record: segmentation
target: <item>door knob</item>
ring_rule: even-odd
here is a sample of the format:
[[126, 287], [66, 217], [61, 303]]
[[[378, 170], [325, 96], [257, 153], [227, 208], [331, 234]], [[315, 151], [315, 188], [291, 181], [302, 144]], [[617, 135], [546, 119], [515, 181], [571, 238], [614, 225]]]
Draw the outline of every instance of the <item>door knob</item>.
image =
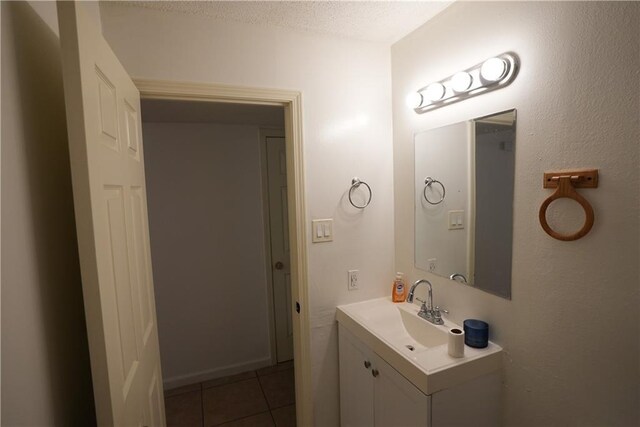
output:
[[379, 371], [377, 369], [373, 369], [372, 372], [373, 377], [377, 377], [379, 375]]
[[369, 361], [364, 361], [364, 367], [368, 369], [369, 368], [371, 367], [371, 362]]
[[275, 263], [275, 269], [278, 270], [282, 270], [284, 268], [284, 264], [281, 262], [279, 261]]

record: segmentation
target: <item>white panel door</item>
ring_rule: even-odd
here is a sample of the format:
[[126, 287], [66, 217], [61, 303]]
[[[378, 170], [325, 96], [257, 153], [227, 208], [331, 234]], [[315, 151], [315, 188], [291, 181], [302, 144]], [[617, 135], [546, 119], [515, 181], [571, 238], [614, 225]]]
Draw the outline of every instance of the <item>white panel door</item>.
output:
[[271, 248], [274, 315], [275, 319], [276, 351], [277, 363], [293, 359], [293, 330], [290, 258], [289, 236], [288, 229], [287, 178], [285, 137], [266, 137], [267, 153], [267, 162], [270, 234]]
[[93, 22], [75, 2], [60, 1], [58, 9], [76, 221], [97, 419], [100, 426], [165, 426], [165, 420], [150, 252], [142, 141], [139, 92]]

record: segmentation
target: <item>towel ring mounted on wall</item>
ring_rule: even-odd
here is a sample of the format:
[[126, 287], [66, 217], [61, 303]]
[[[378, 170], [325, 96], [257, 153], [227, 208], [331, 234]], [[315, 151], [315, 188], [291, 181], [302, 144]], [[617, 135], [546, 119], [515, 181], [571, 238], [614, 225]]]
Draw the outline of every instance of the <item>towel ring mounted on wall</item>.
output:
[[[358, 209], [363, 209], [367, 207], [370, 203], [372, 198], [372, 191], [369, 185], [365, 182], [356, 177], [354, 177], [351, 182], [351, 186], [348, 192], [349, 201], [351, 205]], [[357, 189], [361, 185], [365, 185], [368, 190], [369, 194], [367, 202], [363, 205], [357, 205], [352, 199], [352, 194], [353, 190]]]
[[[559, 240], [566, 241], [571, 241], [579, 239], [589, 233], [594, 223], [594, 212], [592, 207], [588, 201], [574, 189], [576, 188], [598, 188], [598, 169], [592, 169], [590, 170], [579, 170], [556, 172], [546, 172], [544, 175], [543, 188], [557, 188], [557, 190], [542, 203], [539, 212], [539, 220], [544, 231], [552, 237]], [[562, 198], [569, 198], [574, 200], [580, 204], [585, 212], [585, 221], [581, 229], [572, 234], [565, 235], [557, 232], [550, 227], [546, 218], [546, 212], [550, 204], [555, 200]]]
[[[436, 205], [442, 203], [445, 198], [446, 192], [445, 186], [439, 181], [429, 176], [425, 178], [425, 185], [423, 191], [423, 196], [426, 201], [430, 204], [432, 205]], [[427, 188], [430, 188], [433, 183], [439, 184], [441, 186], [442, 190], [442, 194], [439, 200], [434, 202], [429, 199], [427, 195]]]

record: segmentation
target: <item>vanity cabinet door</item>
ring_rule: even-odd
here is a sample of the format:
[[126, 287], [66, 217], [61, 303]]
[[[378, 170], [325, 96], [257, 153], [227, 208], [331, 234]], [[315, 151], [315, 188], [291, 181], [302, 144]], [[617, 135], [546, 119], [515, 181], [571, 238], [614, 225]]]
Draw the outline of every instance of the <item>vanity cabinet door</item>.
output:
[[361, 341], [341, 325], [339, 325], [340, 400], [341, 427], [430, 427], [430, 413], [431, 397], [424, 394], [390, 365], [378, 356]]
[[430, 396], [424, 394], [390, 365], [376, 355], [373, 367], [376, 371], [374, 390], [374, 411], [375, 427], [428, 427], [430, 423]]
[[372, 368], [374, 355], [372, 351], [340, 325], [339, 330], [340, 403], [341, 427], [369, 427], [374, 426], [374, 378], [371, 372]]

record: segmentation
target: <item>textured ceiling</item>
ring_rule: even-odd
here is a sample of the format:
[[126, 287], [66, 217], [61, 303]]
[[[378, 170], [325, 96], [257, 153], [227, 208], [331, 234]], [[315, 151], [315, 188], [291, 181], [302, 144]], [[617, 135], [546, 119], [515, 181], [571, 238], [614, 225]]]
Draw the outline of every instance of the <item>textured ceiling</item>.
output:
[[227, 103], [143, 99], [141, 105], [142, 122], [198, 123], [211, 123], [241, 125], [250, 125], [268, 127], [284, 127], [284, 107]]
[[[324, 34], [377, 42], [393, 43], [412, 31], [450, 5], [452, 1], [243, 1], [123, 1], [116, 4], [123, 6], [148, 8], [169, 12], [186, 13], [209, 17], [213, 19], [228, 20], [251, 24], [270, 25]], [[115, 2], [108, 5], [113, 6]]]

